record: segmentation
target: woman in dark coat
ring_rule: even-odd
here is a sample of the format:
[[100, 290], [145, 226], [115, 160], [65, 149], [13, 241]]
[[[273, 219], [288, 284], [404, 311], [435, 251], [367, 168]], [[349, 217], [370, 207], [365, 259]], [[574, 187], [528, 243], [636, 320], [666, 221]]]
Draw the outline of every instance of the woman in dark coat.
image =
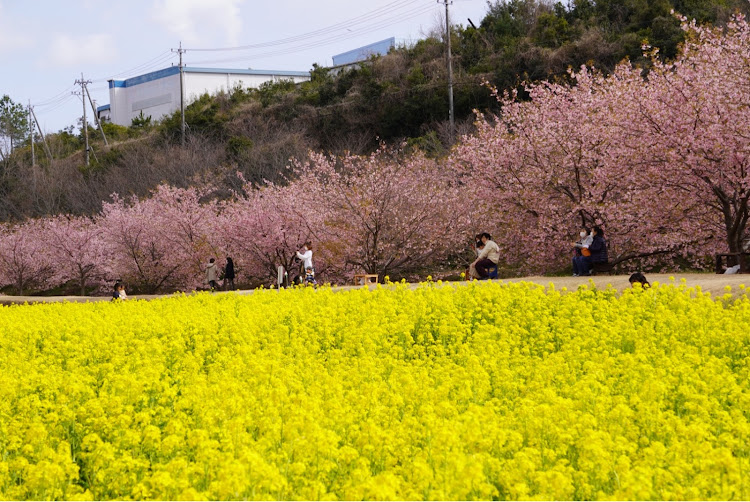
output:
[[231, 257], [226, 257], [226, 263], [224, 273], [224, 288], [234, 290], [235, 286], [234, 287], [235, 271], [233, 261]]
[[593, 228], [593, 240], [588, 249], [590, 253], [590, 256], [583, 256], [580, 263], [582, 263], [584, 267], [582, 275], [591, 275], [591, 268], [593, 263], [607, 263], [608, 259], [607, 244], [605, 239], [603, 230], [598, 226]]

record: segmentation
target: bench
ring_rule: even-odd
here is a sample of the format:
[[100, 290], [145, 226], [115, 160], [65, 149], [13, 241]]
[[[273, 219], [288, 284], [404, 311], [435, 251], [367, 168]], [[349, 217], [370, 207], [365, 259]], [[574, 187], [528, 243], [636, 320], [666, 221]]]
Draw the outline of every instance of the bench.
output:
[[613, 270], [613, 265], [608, 262], [603, 262], [605, 263], [599, 262], [601, 263], [591, 263], [591, 275], [604, 274], [611, 274]]
[[498, 277], [498, 267], [497, 265], [493, 265], [493, 266], [488, 268], [487, 270], [488, 274], [488, 279], [497, 279]]
[[354, 284], [357, 285], [375, 284], [379, 283], [377, 274], [354, 274]]
[[736, 265], [740, 265], [739, 273], [750, 273], [750, 252], [736, 252], [734, 253], [718, 253], [714, 256], [716, 260], [715, 271], [718, 274], [723, 274], [726, 270], [723, 264], [725, 258], [726, 260], [726, 268]]

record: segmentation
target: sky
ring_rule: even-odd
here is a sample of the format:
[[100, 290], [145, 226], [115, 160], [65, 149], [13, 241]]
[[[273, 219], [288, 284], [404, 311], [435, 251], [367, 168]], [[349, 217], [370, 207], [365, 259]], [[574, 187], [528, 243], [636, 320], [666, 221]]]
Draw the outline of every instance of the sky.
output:
[[[99, 0], [0, 0], [0, 96], [7, 94], [13, 101], [26, 105], [31, 102], [43, 131], [55, 132], [76, 123], [82, 113], [81, 99], [70, 93], [81, 88], [74, 82], [79, 79], [91, 80], [88, 89], [97, 106], [109, 103], [108, 78], [124, 79], [178, 64], [178, 55], [170, 51], [183, 43], [185, 66], [309, 71], [314, 63], [330, 67], [333, 56], [393, 36], [398, 44], [412, 43], [439, 29], [445, 18], [445, 6], [435, 0], [318, 0], [314, 2], [298, 0], [132, 0], [125, 2]], [[467, 26], [469, 18], [478, 26], [487, 11], [487, 0], [454, 0], [450, 6], [450, 23]]]

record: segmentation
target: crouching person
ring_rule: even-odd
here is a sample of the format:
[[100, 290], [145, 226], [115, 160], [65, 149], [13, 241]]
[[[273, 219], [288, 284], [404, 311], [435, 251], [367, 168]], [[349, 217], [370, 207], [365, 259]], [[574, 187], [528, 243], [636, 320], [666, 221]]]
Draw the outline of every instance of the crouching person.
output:
[[499, 246], [492, 240], [490, 234], [485, 232], [481, 234], [481, 241], [484, 245], [484, 246], [473, 264], [475, 270], [480, 279], [487, 279], [489, 276], [489, 269], [497, 266], [500, 256]]

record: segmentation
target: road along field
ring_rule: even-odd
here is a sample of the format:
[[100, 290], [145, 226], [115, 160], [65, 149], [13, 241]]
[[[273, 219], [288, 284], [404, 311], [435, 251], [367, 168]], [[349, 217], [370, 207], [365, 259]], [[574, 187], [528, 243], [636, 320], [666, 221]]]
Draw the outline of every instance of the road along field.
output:
[[15, 499], [492, 499], [747, 499], [750, 495], [750, 299], [743, 285], [713, 296], [679, 282], [641, 290], [587, 286], [566, 293], [529, 282], [403, 285], [333, 292], [328, 288], [213, 295], [207, 293], [145, 301], [51, 304], [0, 307], [0, 498]]

